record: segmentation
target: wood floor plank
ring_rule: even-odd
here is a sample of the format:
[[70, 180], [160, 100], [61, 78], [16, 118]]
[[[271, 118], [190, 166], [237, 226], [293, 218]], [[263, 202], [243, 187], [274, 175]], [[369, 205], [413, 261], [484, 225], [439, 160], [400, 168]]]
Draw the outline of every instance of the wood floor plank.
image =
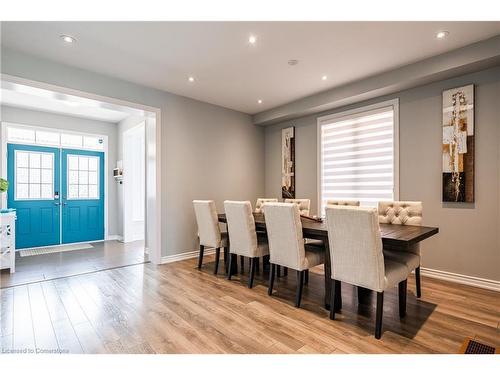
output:
[[33, 323], [33, 329], [37, 351], [47, 351], [59, 349], [59, 348], [54, 330], [43, 292], [42, 287], [40, 283], [35, 283], [28, 286], [31, 308], [31, 319]]
[[36, 346], [33, 327], [31, 306], [30, 304], [28, 288], [27, 286], [14, 287], [13, 290], [14, 308], [13, 306], [14, 317], [13, 322], [14, 326], [13, 331], [13, 349], [18, 350], [30, 350], [35, 351]]

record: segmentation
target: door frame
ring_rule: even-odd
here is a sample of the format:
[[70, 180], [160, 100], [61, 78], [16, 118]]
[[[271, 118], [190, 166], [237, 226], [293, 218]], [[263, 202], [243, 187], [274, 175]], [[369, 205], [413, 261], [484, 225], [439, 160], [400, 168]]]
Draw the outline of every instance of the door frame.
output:
[[[162, 142], [161, 109], [157, 107], [148, 106], [123, 100], [42, 82], [6, 74], [0, 75], [2, 81], [34, 87], [72, 96], [103, 102], [112, 107], [128, 107], [135, 110], [143, 111], [146, 119], [146, 221], [145, 247], [148, 252], [150, 261], [155, 264], [161, 264], [161, 248], [163, 243], [162, 222], [161, 207], [162, 209], [162, 171], [161, 164]], [[3, 156], [6, 152], [6, 134], [2, 125], [2, 133], [1, 152]], [[6, 157], [2, 157], [2, 177], [6, 179]], [[4, 205], [5, 201], [1, 203]]]

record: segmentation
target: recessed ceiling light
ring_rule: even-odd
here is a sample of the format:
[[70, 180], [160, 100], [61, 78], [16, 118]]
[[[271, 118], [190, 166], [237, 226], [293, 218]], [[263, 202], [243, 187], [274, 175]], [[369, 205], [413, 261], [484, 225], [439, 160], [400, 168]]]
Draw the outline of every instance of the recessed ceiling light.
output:
[[436, 38], [439, 39], [445, 39], [449, 34], [449, 32], [447, 31], [438, 31], [440, 32], [436, 33]]
[[257, 37], [253, 35], [251, 35], [248, 40], [251, 45], [252, 43], [252, 45], [256, 43], [257, 39]]
[[60, 38], [65, 42], [71, 44], [71, 43], [75, 43], [76, 41], [77, 40], [73, 37], [68, 35], [61, 35]]
[[189, 82], [194, 82], [195, 81], [194, 77], [190, 76], [188, 79]]
[[258, 104], [262, 104], [264, 102], [260, 99], [257, 100]]
[[324, 81], [327, 80], [327, 76], [325, 75], [323, 75], [321, 79]]

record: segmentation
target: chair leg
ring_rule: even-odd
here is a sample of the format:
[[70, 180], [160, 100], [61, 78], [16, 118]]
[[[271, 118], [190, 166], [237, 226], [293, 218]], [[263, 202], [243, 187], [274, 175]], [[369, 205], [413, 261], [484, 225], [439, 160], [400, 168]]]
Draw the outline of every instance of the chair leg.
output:
[[250, 273], [248, 281], [248, 288], [250, 288], [250, 290], [253, 286], [254, 276], [257, 262], [258, 258], [250, 258], [249, 263], [250, 261]]
[[281, 277], [281, 266], [277, 265], [276, 266], [276, 277], [279, 277], [277, 278]]
[[220, 257], [220, 248], [216, 248], [215, 258], [215, 262], [214, 273], [216, 276], [218, 272], [218, 268]]
[[270, 264], [269, 280], [268, 295], [271, 296], [272, 294], [272, 293], [274, 282], [276, 267], [276, 265], [271, 263]]
[[244, 271], [244, 256], [240, 256], [240, 270], [242, 274]]
[[307, 285], [308, 285], [309, 279], [309, 270], [306, 270], [305, 273], [304, 280], [304, 284]]
[[297, 279], [297, 285], [296, 300], [295, 305], [297, 308], [300, 307], [301, 300], [303, 287], [304, 277], [304, 271], [296, 271]]
[[226, 246], [226, 248], [224, 248], [224, 260], [225, 272], [227, 275], [228, 270], [229, 254], [229, 250]]
[[260, 258], [258, 257], [255, 258], [255, 262], [256, 264], [255, 269], [257, 273], [260, 273]]
[[232, 272], [233, 254], [229, 254], [228, 268], [227, 275], [227, 280], [231, 280]]
[[333, 279], [331, 279], [331, 295], [330, 299], [331, 303], [330, 310], [330, 319], [333, 320], [335, 319], [336, 306], [335, 305], [335, 292], [336, 281]]
[[283, 273], [284, 277], [287, 277], [288, 275], [288, 269], [287, 267], [283, 267]]
[[421, 296], [421, 287], [420, 270], [420, 266], [415, 269], [416, 286], [416, 290], [417, 298], [420, 298]]
[[405, 280], [400, 282], [398, 286], [399, 292], [399, 314], [400, 318], [404, 318], [406, 315], [406, 310], [407, 290], [407, 280]]
[[198, 269], [201, 269], [203, 257], [204, 251], [204, 245], [200, 245], [199, 257], [198, 262]]
[[341, 311], [342, 307], [342, 302], [341, 285], [341, 281], [337, 280], [336, 280], [334, 284], [335, 292], [335, 298], [331, 303], [334, 308], [336, 313]]
[[376, 340], [381, 338], [382, 328], [383, 308], [383, 306], [384, 292], [377, 292], [377, 302], [376, 315], [375, 336]]

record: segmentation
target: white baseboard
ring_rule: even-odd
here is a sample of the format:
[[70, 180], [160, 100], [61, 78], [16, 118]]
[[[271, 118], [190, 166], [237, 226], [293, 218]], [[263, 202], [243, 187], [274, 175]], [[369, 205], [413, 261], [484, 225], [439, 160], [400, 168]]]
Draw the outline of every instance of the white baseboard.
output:
[[108, 235], [106, 239], [107, 240], [112, 240], [123, 241], [123, 237], [119, 235]]
[[[160, 264], [163, 264], [175, 262], [198, 257], [199, 253], [199, 249], [195, 251], [187, 252], [179, 254], [164, 256], [161, 259]], [[210, 248], [212, 249], [205, 249], [204, 251], [204, 255], [210, 255], [215, 253], [215, 248]]]
[[500, 292], [500, 281], [481, 278], [470, 276], [432, 269], [421, 267], [421, 275], [424, 276], [443, 280], [477, 287], [491, 290]]

